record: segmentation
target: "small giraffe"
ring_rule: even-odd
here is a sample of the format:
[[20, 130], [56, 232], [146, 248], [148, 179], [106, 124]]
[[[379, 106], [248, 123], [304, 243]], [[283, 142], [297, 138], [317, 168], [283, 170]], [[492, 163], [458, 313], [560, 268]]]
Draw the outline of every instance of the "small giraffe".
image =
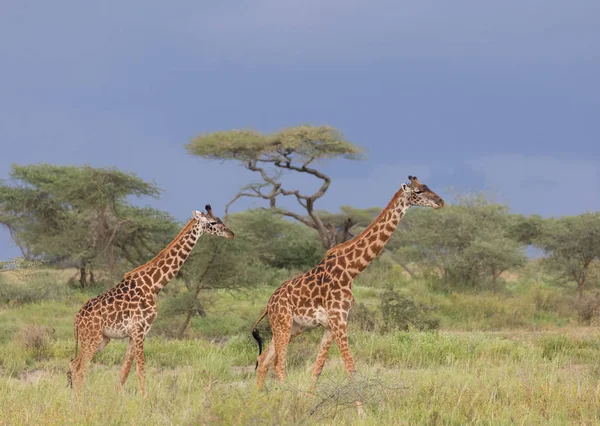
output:
[[[134, 359], [142, 394], [146, 398], [144, 358], [144, 339], [157, 316], [156, 296], [181, 268], [201, 235], [206, 233], [231, 239], [235, 234], [225, 226], [220, 219], [214, 216], [210, 205], [206, 205], [206, 214], [199, 211], [193, 211], [193, 217], [185, 226], [171, 243], [149, 262], [125, 274], [121, 282], [115, 287], [85, 303], [75, 317], [75, 338], [76, 342], [75, 357], [70, 363], [68, 375], [69, 386], [75, 385], [78, 395], [84, 381], [88, 362], [113, 339], [130, 338], [125, 360], [121, 370], [119, 389], [125, 383]], [[80, 355], [76, 356], [79, 341], [81, 345]]]
[[[409, 176], [410, 184], [403, 184], [384, 210], [364, 231], [352, 239], [331, 248], [320, 263], [310, 270], [283, 283], [271, 296], [266, 307], [252, 329], [252, 334], [259, 344], [259, 355], [256, 366], [258, 370], [257, 380], [259, 389], [262, 389], [265, 377], [270, 367], [274, 363], [275, 372], [280, 384], [285, 380], [285, 361], [289, 342], [303, 331], [320, 325], [325, 328], [313, 372], [313, 388], [316, 383], [325, 363], [330, 346], [335, 340], [340, 350], [347, 374], [351, 379], [355, 372], [354, 361], [349, 349], [347, 334], [347, 322], [349, 310], [354, 304], [352, 289], [353, 281], [381, 251], [407, 210], [412, 206], [425, 206], [437, 209], [444, 206], [444, 201], [414, 176]], [[262, 339], [256, 327], [267, 314], [274, 338], [262, 354]]]

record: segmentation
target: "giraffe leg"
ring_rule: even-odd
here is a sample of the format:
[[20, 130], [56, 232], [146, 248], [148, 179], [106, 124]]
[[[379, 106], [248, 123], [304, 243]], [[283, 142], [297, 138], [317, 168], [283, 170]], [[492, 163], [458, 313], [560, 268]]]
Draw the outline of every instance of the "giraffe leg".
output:
[[96, 353], [100, 352], [110, 342], [111, 339], [105, 336], [103, 336], [103, 338], [102, 342], [101, 342], [96, 350]]
[[[347, 375], [349, 380], [353, 380], [355, 373], [356, 373], [354, 361], [349, 348], [347, 332], [347, 313], [342, 313], [340, 314], [335, 314], [329, 317], [329, 322], [333, 331], [334, 336], [342, 357]], [[355, 406], [357, 407], [359, 418], [365, 418], [365, 413], [363, 409], [362, 404], [359, 400], [355, 400]]]
[[142, 396], [146, 399], [145, 372], [144, 345], [144, 334], [140, 331], [138, 331], [134, 333], [133, 332], [131, 337], [133, 341], [134, 348], [133, 349], [136, 362], [136, 370], [141, 390]]
[[335, 337], [333, 332], [332, 332], [331, 328], [326, 327], [325, 332], [323, 336], [321, 341], [319, 350], [313, 371], [313, 380], [312, 389], [314, 390], [316, 386], [317, 381], [321, 373], [327, 358], [328, 352], [332, 344]]
[[[274, 340], [269, 343], [264, 353], [259, 356], [258, 363], [259, 363], [258, 372], [258, 381], [257, 379], [259, 391], [263, 389], [264, 379], [274, 361], [275, 357], [275, 347]], [[292, 327], [290, 338], [288, 343], [292, 341], [295, 337], [303, 332], [304, 328], [299, 326], [294, 323]]]
[[335, 314], [329, 317], [329, 323], [343, 360], [346, 372], [349, 378], [353, 377], [355, 373], [355, 368], [354, 361], [349, 348], [347, 332], [347, 322], [341, 318], [339, 314]]
[[280, 320], [274, 328], [272, 324], [273, 336], [273, 342], [275, 350], [274, 369], [279, 383], [283, 383], [285, 381], [286, 371], [286, 359], [288, 346], [292, 336], [293, 321], [291, 315], [285, 317], [281, 322]]
[[77, 394], [80, 395], [83, 383], [86, 375], [88, 362], [92, 359], [98, 348], [102, 343], [103, 337], [100, 331], [99, 331], [87, 335], [80, 339], [80, 355], [71, 362], [72, 374], [73, 380]]
[[273, 362], [275, 353], [275, 348], [274, 343], [275, 342], [271, 341], [264, 352], [258, 357], [258, 362], [257, 385], [259, 390], [262, 390], [264, 384], [264, 380]]
[[119, 390], [122, 390], [122, 387], [126, 381], [128, 377], [131, 367], [133, 363], [135, 353], [134, 350], [134, 342], [132, 338], [130, 338], [125, 358], [120, 374]]

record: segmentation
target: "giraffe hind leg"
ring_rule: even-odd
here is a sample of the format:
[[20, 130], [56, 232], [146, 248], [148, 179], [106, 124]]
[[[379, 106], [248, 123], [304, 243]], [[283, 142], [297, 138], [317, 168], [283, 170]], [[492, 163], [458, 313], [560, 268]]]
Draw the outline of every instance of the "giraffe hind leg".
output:
[[[263, 353], [259, 356], [258, 361], [258, 375], [257, 381], [259, 390], [263, 389], [264, 380], [270, 368], [274, 362], [276, 354], [275, 349], [275, 342], [276, 341], [272, 340], [267, 347]], [[292, 327], [291, 333], [289, 338], [288, 343], [292, 341], [293, 339], [304, 331], [304, 328], [301, 327], [294, 323]]]
[[273, 330], [273, 342], [275, 350], [274, 365], [275, 373], [279, 382], [283, 384], [286, 374], [286, 359], [288, 346], [292, 339], [303, 331], [303, 329], [295, 324], [290, 316], [289, 320], [281, 323]]
[[262, 390], [265, 378], [273, 362], [275, 354], [274, 343], [275, 342], [271, 341], [263, 353], [258, 357], [257, 364], [258, 364], [257, 381], [258, 389]]
[[78, 395], [80, 394], [87, 371], [87, 366], [97, 351], [98, 347], [102, 344], [103, 338], [102, 334], [98, 331], [91, 334], [80, 336], [80, 353], [70, 364], [71, 380]]
[[130, 338], [125, 358], [121, 371], [120, 376], [120, 388], [122, 388], [128, 377], [134, 358], [135, 354], [134, 347], [134, 341]]

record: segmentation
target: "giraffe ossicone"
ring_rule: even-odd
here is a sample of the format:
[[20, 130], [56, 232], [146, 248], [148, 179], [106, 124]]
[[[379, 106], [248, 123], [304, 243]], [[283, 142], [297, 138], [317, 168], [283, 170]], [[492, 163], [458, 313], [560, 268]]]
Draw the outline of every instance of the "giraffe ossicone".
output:
[[[74, 332], [76, 342], [75, 357], [69, 364], [68, 381], [71, 387], [74, 383], [78, 394], [81, 389], [89, 362], [95, 354], [102, 349], [113, 339], [130, 338], [129, 344], [120, 376], [120, 387], [126, 381], [134, 359], [142, 394], [146, 395], [145, 383], [144, 340], [157, 316], [156, 296], [177, 273], [189, 256], [201, 235], [205, 233], [231, 239], [235, 235], [218, 217], [214, 216], [210, 205], [205, 205], [206, 212], [192, 211], [193, 217], [184, 227], [171, 243], [150, 261], [139, 267], [125, 274], [121, 282], [104, 293], [86, 302], [76, 315]], [[78, 356], [76, 349], [81, 346]]]
[[[259, 354], [256, 365], [258, 388], [262, 389], [266, 375], [273, 363], [277, 379], [282, 383], [285, 379], [285, 362], [289, 342], [304, 330], [323, 325], [325, 330], [313, 370], [313, 387], [316, 382], [324, 366], [329, 349], [335, 339], [341, 354], [346, 372], [350, 378], [355, 373], [354, 361], [349, 349], [347, 333], [347, 321], [349, 311], [354, 304], [352, 289], [353, 280], [378, 256], [408, 209], [412, 206], [422, 206], [438, 209], [444, 206], [444, 200], [418, 180], [416, 176], [410, 175], [408, 184], [403, 184], [377, 218], [362, 232], [351, 240], [337, 245], [328, 250], [321, 262], [311, 269], [283, 283], [271, 296], [266, 307], [253, 326], [252, 334], [259, 344]], [[256, 327], [267, 314], [273, 337], [266, 349], [262, 353], [263, 341]]]

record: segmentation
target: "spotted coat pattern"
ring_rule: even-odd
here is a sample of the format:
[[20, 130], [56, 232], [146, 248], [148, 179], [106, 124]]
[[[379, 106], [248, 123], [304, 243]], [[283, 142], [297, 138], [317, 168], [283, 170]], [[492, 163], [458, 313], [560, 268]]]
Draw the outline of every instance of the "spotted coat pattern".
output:
[[[253, 327], [252, 333], [259, 343], [258, 372], [257, 379], [259, 390], [263, 387], [265, 377], [273, 363], [277, 378], [282, 383], [285, 378], [285, 362], [289, 342], [304, 330], [320, 326], [325, 329], [313, 370], [313, 386], [315, 385], [325, 363], [328, 352], [334, 340], [340, 350], [347, 374], [352, 377], [355, 371], [354, 361], [348, 345], [347, 328], [348, 313], [354, 304], [352, 288], [353, 281], [380, 253], [407, 210], [412, 206], [425, 206], [437, 209], [444, 205], [444, 201], [414, 176], [409, 176], [410, 184], [404, 184], [377, 218], [360, 234], [351, 240], [336, 246], [329, 250], [323, 260], [313, 268], [285, 282], [272, 294], [265, 309]], [[274, 338], [262, 354], [262, 340], [256, 328], [258, 324], [267, 314]]]
[[[70, 363], [68, 375], [69, 385], [74, 384], [79, 394], [85, 377], [88, 363], [96, 353], [102, 349], [113, 339], [130, 338], [124, 363], [121, 370], [119, 388], [125, 383], [134, 359], [142, 394], [146, 396], [144, 352], [143, 347], [145, 337], [157, 316], [156, 296], [181, 268], [201, 235], [206, 233], [232, 239], [235, 235], [217, 218], [213, 215], [209, 205], [206, 205], [207, 213], [194, 212], [194, 216], [171, 243], [149, 262], [127, 273], [119, 284], [100, 295], [86, 302], [80, 309], [75, 318], [76, 357]], [[76, 352], [80, 345], [79, 356]]]

